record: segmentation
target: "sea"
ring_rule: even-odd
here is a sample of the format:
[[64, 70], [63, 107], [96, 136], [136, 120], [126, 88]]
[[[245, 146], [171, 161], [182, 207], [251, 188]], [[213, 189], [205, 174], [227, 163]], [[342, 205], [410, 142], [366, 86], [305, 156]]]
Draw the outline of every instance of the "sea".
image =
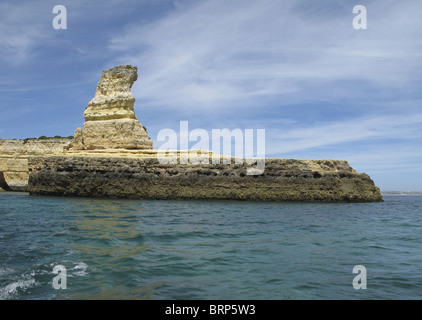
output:
[[125, 200], [31, 196], [26, 193], [2, 192], [0, 196], [0, 300], [92, 300], [96, 299], [199, 300], [334, 300], [422, 299], [422, 197], [386, 196], [382, 203], [290, 203], [284, 202]]

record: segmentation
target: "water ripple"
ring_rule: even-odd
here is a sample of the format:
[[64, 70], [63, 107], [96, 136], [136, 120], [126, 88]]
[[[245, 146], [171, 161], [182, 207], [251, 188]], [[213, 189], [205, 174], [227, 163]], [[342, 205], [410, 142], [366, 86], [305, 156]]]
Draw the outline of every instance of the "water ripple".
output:
[[[422, 238], [422, 197], [387, 197], [383, 203], [357, 204], [253, 203], [226, 201], [155, 201], [33, 197], [23, 194], [1, 193], [0, 198], [0, 299], [398, 299], [419, 299], [422, 288], [422, 277], [419, 267], [422, 263], [422, 250], [420, 245]], [[368, 290], [354, 290], [352, 285], [354, 265], [363, 264], [367, 269]], [[53, 268], [58, 265], [66, 266], [68, 278], [68, 289], [59, 291], [52, 288]]]

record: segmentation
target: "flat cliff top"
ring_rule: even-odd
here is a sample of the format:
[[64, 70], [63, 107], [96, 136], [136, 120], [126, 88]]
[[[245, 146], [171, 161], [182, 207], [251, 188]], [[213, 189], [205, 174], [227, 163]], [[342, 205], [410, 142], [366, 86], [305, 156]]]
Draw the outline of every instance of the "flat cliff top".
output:
[[61, 152], [73, 142], [73, 138], [52, 138], [40, 139], [33, 138], [29, 139], [0, 139], [0, 156], [5, 155], [18, 155], [41, 154], [51, 154]]
[[213, 163], [210, 156], [204, 163], [167, 163], [156, 157], [135, 157], [64, 155], [60, 156], [28, 156], [29, 172], [29, 190], [32, 194], [47, 195], [119, 198], [168, 199], [220, 199], [266, 201], [292, 201], [361, 202], [383, 201], [379, 191], [366, 173], [356, 173], [345, 160], [310, 160], [273, 158], [265, 159], [265, 167], [260, 175], [248, 174], [248, 169], [257, 169], [259, 165], [244, 161], [237, 163], [235, 158], [223, 158], [230, 163]]
[[[125, 159], [133, 161], [138, 161], [136, 163], [148, 166], [154, 166], [159, 165], [163, 158], [159, 155], [160, 150], [124, 150], [126, 151], [112, 149], [106, 150], [58, 153], [50, 155], [37, 155], [29, 156], [29, 158], [50, 159], [56, 158], [61, 161], [85, 161], [87, 165], [95, 163], [101, 163], [101, 165], [115, 163]], [[265, 158], [265, 167], [266, 171], [281, 167], [287, 170], [302, 171], [313, 171], [322, 173], [327, 172], [347, 172], [353, 174], [358, 174], [349, 164], [346, 160], [322, 159], [302, 159], [280, 158]], [[185, 156], [189, 160], [189, 154], [198, 155], [198, 152], [205, 150], [173, 150], [168, 152], [176, 157], [178, 163], [172, 164], [167, 164], [167, 166], [185, 166], [195, 168], [214, 167], [213, 157], [220, 157], [220, 165], [242, 166], [247, 164], [247, 158], [242, 158], [240, 163], [236, 162], [236, 158], [230, 156], [216, 155], [210, 151], [209, 156], [201, 158], [203, 163], [195, 163], [189, 161], [185, 164], [180, 164], [180, 159]], [[251, 167], [257, 166], [254, 163]]]

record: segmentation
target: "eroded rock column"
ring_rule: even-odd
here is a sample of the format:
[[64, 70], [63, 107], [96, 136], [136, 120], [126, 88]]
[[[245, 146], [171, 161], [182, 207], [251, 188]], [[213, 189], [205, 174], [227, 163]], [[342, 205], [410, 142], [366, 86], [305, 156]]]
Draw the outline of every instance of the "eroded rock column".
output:
[[153, 149], [153, 144], [147, 133], [146, 129], [138, 120], [134, 111], [134, 105], [135, 99], [130, 90], [133, 84], [137, 79], [137, 67], [128, 65], [123, 66], [118, 66], [102, 72], [101, 80], [98, 84], [95, 96], [89, 103], [85, 110], [84, 115], [85, 121], [83, 129], [77, 128], [75, 132], [72, 150], [120, 149]]

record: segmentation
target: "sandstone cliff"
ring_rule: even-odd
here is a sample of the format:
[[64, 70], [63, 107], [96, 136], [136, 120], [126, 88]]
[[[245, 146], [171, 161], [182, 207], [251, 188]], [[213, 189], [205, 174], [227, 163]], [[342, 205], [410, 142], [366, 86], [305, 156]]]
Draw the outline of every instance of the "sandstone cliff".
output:
[[4, 139], [0, 139], [0, 177], [2, 185], [0, 187], [5, 190], [22, 191], [26, 191], [27, 189], [29, 173], [28, 170], [28, 155], [45, 155], [62, 154], [70, 145], [73, 139], [62, 138], [64, 139], [50, 139], [40, 140], [36, 139], [26, 140], [17, 140], [13, 139], [9, 140]]
[[77, 128], [74, 135], [75, 139], [72, 150], [117, 149], [152, 149], [153, 145], [151, 139], [149, 138], [145, 127], [139, 123], [134, 111], [134, 105], [135, 99], [130, 90], [133, 84], [137, 79], [137, 67], [128, 65], [124, 66], [119, 66], [102, 72], [101, 80], [98, 84], [94, 98], [88, 104], [85, 110], [84, 115], [85, 121], [83, 129]]
[[[210, 160], [208, 164], [184, 164], [180, 163], [172, 164], [162, 161], [163, 154], [155, 150], [144, 126], [139, 123], [133, 108], [135, 100], [130, 91], [132, 85], [137, 79], [137, 68], [132, 66], [119, 66], [103, 72], [94, 97], [88, 104], [84, 112], [85, 122], [83, 128], [76, 128], [74, 140], [0, 140], [0, 189], [9, 190], [28, 190], [33, 195], [49, 195], [95, 197], [150, 199], [228, 199], [262, 201], [313, 201], [336, 202], [362, 202], [383, 201], [380, 191], [367, 174], [355, 172], [346, 161], [328, 160], [265, 159], [265, 170], [260, 170], [258, 175], [248, 175], [249, 162], [244, 159], [244, 164], [236, 164], [233, 158], [214, 155], [210, 152], [205, 153], [221, 159], [228, 159], [229, 163], [215, 164]], [[175, 157], [203, 154], [198, 150], [174, 150], [167, 153]]]

